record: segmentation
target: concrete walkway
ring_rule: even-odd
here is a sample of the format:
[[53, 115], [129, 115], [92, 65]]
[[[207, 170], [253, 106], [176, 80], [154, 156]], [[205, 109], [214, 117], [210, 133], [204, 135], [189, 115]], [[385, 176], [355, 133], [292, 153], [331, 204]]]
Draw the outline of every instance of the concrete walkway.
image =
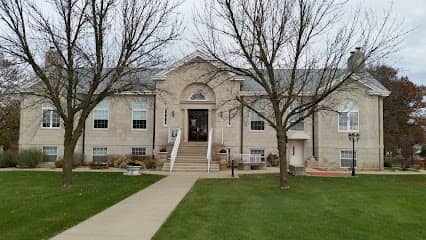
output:
[[137, 240], [151, 239], [156, 232], [166, 220], [193, 185], [199, 177], [199, 174], [172, 174], [111, 207], [52, 238], [52, 240], [129, 240], [139, 239]]

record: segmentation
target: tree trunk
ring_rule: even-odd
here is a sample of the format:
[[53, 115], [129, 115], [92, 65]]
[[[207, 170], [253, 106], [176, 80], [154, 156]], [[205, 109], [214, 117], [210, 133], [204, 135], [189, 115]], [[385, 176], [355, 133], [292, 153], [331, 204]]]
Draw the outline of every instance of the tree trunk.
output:
[[72, 171], [73, 167], [74, 151], [74, 146], [70, 145], [72, 144], [67, 144], [65, 145], [64, 146], [64, 154], [63, 173], [63, 187], [71, 187], [72, 185]]
[[63, 174], [63, 187], [71, 187], [72, 185], [72, 173], [74, 162], [74, 153], [77, 142], [78, 137], [74, 136], [73, 135], [73, 129], [67, 129], [66, 127], [64, 137], [64, 153]]
[[280, 163], [280, 188], [283, 189], [289, 189], [290, 187], [288, 181], [287, 152], [287, 148], [286, 131], [284, 130], [277, 130], [277, 139], [279, 155]]

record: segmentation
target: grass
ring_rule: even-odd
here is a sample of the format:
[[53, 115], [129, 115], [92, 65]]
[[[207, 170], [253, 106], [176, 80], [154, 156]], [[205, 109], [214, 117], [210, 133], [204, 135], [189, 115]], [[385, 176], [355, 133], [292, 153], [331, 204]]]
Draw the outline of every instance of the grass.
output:
[[156, 235], [154, 240], [171, 239], [201, 239], [205, 240], [218, 239], [334, 239], [412, 239], [426, 239], [426, 175], [396, 176], [361, 176], [352, 178], [301, 177], [291, 178], [291, 189], [287, 191], [278, 190], [278, 175], [253, 175], [242, 177], [238, 180], [200, 180], [182, 202]]
[[119, 173], [73, 173], [73, 188], [65, 189], [61, 187], [61, 173], [55, 172], [0, 172], [0, 240], [20, 240], [47, 239], [60, 232], [82, 221], [121, 200], [159, 180], [161, 176], [149, 175], [144, 175], [137, 177], [127, 177]]

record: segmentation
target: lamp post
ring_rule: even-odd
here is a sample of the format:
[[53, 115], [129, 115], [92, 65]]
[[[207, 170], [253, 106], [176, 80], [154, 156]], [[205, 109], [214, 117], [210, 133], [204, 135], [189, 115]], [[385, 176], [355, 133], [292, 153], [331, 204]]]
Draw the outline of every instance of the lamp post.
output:
[[357, 132], [352, 132], [348, 134], [348, 137], [351, 142], [352, 141], [352, 172], [352, 176], [353, 176], [357, 175], [355, 173], [355, 142], [358, 142], [360, 137], [360, 134]]

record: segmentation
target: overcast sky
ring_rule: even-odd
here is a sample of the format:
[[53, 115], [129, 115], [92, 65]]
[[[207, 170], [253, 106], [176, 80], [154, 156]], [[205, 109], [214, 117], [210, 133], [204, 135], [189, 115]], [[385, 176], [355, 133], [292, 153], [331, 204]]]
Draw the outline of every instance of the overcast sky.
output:
[[[355, 2], [360, 2], [373, 9], [379, 11], [389, 7], [392, 1], [394, 14], [397, 18], [403, 20], [406, 27], [413, 30], [407, 37], [400, 50], [396, 55], [386, 60], [388, 64], [399, 69], [401, 75], [407, 75], [410, 79], [418, 84], [426, 85], [426, 0], [360, 0]], [[194, 8], [204, 1], [196, 0], [185, 0], [180, 9], [180, 11], [184, 19], [186, 29], [183, 35], [184, 40], [175, 47], [176, 54], [175, 57], [182, 57], [189, 54], [194, 49], [189, 42], [192, 37], [191, 33], [194, 32], [193, 21], [192, 19]]]

